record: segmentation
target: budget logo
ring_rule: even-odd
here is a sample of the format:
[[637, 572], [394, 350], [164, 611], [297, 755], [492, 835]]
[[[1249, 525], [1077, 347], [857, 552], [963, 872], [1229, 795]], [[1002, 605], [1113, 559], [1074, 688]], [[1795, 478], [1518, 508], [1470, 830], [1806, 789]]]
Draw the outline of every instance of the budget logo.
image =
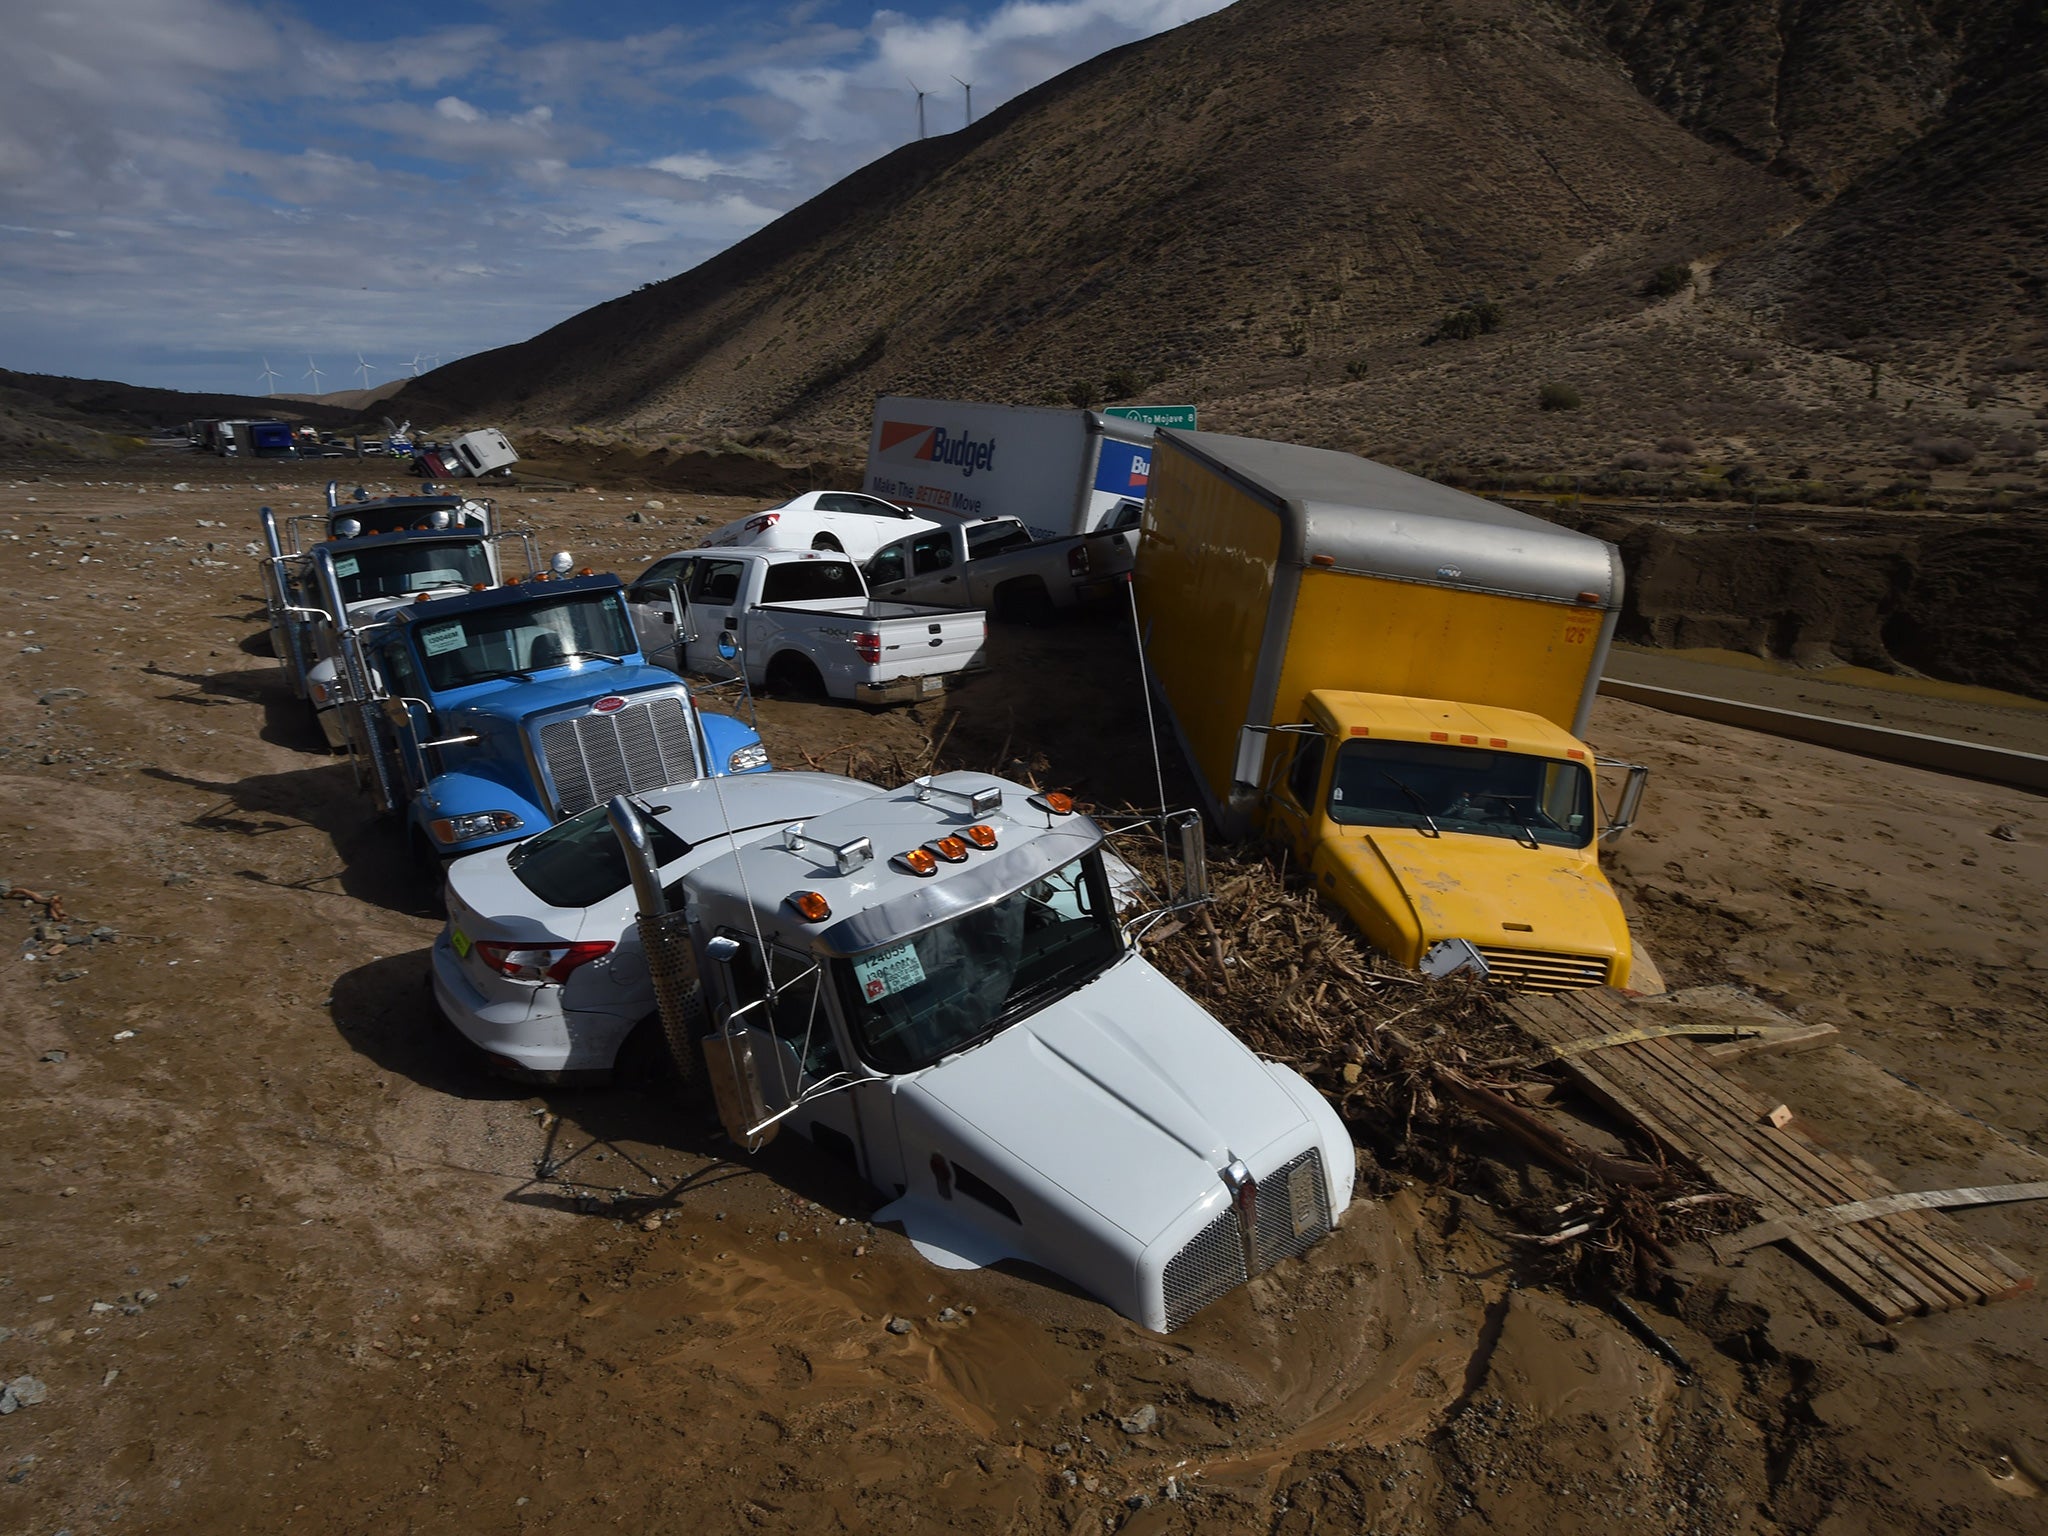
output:
[[1149, 488], [1149, 457], [1134, 456], [1129, 473], [1128, 488], [1134, 491], [1143, 491]]
[[971, 478], [975, 470], [993, 470], [995, 439], [977, 440], [965, 433], [949, 433], [944, 427], [884, 420], [878, 443], [878, 453], [896, 459], [906, 459], [950, 466], [961, 470], [964, 478]]

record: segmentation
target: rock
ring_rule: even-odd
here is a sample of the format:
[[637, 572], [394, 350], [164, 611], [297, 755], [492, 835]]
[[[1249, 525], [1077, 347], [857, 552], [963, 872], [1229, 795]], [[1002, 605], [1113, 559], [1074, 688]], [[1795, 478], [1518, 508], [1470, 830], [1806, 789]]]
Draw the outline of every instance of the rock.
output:
[[124, 1041], [135, 1037], [136, 1031], [129, 1029], [125, 1029], [114, 1034], [112, 1038], [115, 1041]]
[[91, 930], [89, 937], [102, 942], [110, 941], [118, 937], [118, 930], [105, 924]]
[[87, 698], [86, 690], [75, 687], [65, 686], [46, 690], [38, 694], [38, 702], [45, 705], [68, 700]]
[[909, 1320], [901, 1317], [892, 1317], [886, 1325], [887, 1331], [893, 1335], [902, 1336], [910, 1333], [913, 1326]]
[[790, 1234], [785, 1230], [780, 1230], [775, 1235], [775, 1241], [778, 1243], [787, 1243], [790, 1239]]
[[2012, 842], [2020, 842], [2020, 832], [2015, 823], [2001, 823], [1991, 829], [1990, 836], [2003, 841]]
[[40, 1060], [47, 1063], [61, 1063], [68, 1059], [68, 1053], [60, 1048], [44, 1052]]
[[91, 1303], [90, 1310], [94, 1315], [110, 1313], [116, 1310], [115, 1305], [96, 1300]]
[[174, 872], [164, 877], [164, 885], [173, 887], [186, 885], [192, 882], [193, 876], [188, 873], [180, 872]]
[[644, 510], [654, 512], [660, 512], [665, 510], [665, 503], [659, 500], [651, 499], [643, 503]]
[[1346, 1062], [1341, 1069], [1342, 1080], [1347, 1086], [1356, 1084], [1362, 1076], [1362, 1067], [1360, 1063], [1354, 1062]]
[[647, 520], [641, 511], [636, 510], [626, 515], [625, 521], [632, 524], [644, 524]]
[[653, 1232], [659, 1230], [661, 1223], [660, 1213], [651, 1212], [644, 1216], [639, 1224], [640, 1228], [643, 1232]]
[[73, 981], [84, 977], [90, 973], [86, 969], [81, 968], [62, 971], [56, 974], [54, 980], [60, 983]]
[[955, 1308], [948, 1306], [942, 1310], [939, 1316], [939, 1321], [943, 1323], [952, 1323], [961, 1320], [961, 1315]]
[[9, 1382], [0, 1394], [0, 1412], [11, 1412], [17, 1407], [34, 1406], [43, 1402], [47, 1395], [47, 1388], [43, 1382], [31, 1375], [21, 1375]]
[[189, 492], [192, 488], [189, 483], [183, 482], [177, 482], [170, 488], [174, 492], [182, 493]]
[[1129, 1414], [1118, 1419], [1119, 1427], [1126, 1433], [1132, 1435], [1150, 1434], [1156, 1430], [1158, 1422], [1158, 1409], [1154, 1406], [1146, 1403]]

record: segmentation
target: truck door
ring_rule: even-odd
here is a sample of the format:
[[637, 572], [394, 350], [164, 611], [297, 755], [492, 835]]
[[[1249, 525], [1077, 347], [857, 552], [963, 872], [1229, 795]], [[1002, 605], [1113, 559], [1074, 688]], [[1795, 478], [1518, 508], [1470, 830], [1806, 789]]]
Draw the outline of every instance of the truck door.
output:
[[[754, 1004], [744, 1021], [773, 1035], [773, 1061], [762, 1063], [762, 1087], [770, 1112], [783, 1109], [805, 1093], [834, 1083], [847, 1084], [846, 1056], [836, 1028], [827, 972], [816, 956], [770, 944], [766, 958], [777, 987], [773, 1004], [763, 1004], [766, 992], [760, 952], [751, 935], [727, 932], [741, 947], [727, 970], [739, 1005]], [[885, 1096], [874, 1096], [875, 1084], [861, 1075], [859, 1082], [821, 1093], [800, 1105], [784, 1122], [820, 1150], [872, 1184], [878, 1175], [863, 1136], [864, 1111], [890, 1139], [895, 1132]], [[882, 1159], [885, 1169], [898, 1161], [892, 1154]]]
[[680, 671], [686, 667], [680, 647], [688, 626], [687, 603], [694, 563], [690, 556], [672, 556], [657, 562], [627, 590], [630, 617], [640, 649], [650, 663]]
[[1264, 797], [1266, 835], [1288, 847], [1307, 870], [1316, 848], [1316, 828], [1322, 805], [1322, 783], [1329, 752], [1326, 737], [1320, 733], [1289, 732], [1276, 734], [1272, 739], [1284, 746], [1272, 771]]
[[[689, 605], [688, 626], [684, 655], [689, 670], [705, 675], [729, 676], [732, 667], [718, 656], [717, 647], [721, 632], [729, 629], [742, 636], [741, 601], [750, 561], [701, 554], [696, 560], [686, 595]], [[749, 673], [753, 670], [749, 656]]]
[[942, 527], [901, 540], [879, 552], [870, 563], [874, 573], [869, 576], [870, 591], [875, 597], [893, 601], [926, 602], [941, 605], [962, 606], [961, 573], [956, 563], [955, 530]]
[[433, 739], [437, 733], [433, 713], [427, 701], [427, 688], [417, 669], [409, 646], [403, 639], [394, 637], [374, 647], [370, 657], [380, 676], [385, 699], [386, 730], [381, 743], [392, 766], [394, 781], [406, 784], [409, 794], [416, 794], [430, 778], [430, 766], [417, 743]]

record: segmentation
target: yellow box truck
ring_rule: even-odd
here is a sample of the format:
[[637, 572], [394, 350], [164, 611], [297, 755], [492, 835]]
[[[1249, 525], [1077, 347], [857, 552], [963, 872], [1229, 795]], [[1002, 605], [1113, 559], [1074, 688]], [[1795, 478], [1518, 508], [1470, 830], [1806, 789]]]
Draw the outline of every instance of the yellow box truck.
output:
[[1545, 989], [1628, 983], [1631, 951], [1626, 921], [1596, 858], [1598, 841], [1625, 828], [1639, 803], [1647, 770], [1628, 766], [1615, 815], [1603, 818], [1585, 727], [1620, 607], [1623, 574], [1613, 545], [1350, 454], [1232, 436], [1159, 429], [1134, 578], [1145, 656], [1176, 735], [1221, 832], [1266, 835], [1290, 847], [1323, 892], [1350, 912], [1370, 942], [1402, 964], [1439, 970], [1469, 963], [1512, 985]]

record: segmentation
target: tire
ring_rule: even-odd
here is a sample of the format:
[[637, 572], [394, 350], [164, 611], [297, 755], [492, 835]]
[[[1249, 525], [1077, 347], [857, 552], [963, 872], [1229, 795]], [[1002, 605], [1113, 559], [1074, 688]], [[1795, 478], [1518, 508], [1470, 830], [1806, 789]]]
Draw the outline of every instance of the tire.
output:
[[807, 657], [795, 652], [783, 652], [772, 658], [767, 669], [765, 681], [769, 692], [788, 697], [822, 697], [826, 691], [821, 672]]
[[1054, 605], [1043, 583], [1036, 578], [1026, 578], [1003, 585], [994, 594], [996, 616], [1003, 621], [1043, 628], [1052, 621]]
[[821, 532], [815, 536], [811, 542], [811, 549], [815, 551], [826, 551], [844, 553], [843, 546], [837, 537], [827, 532]]

